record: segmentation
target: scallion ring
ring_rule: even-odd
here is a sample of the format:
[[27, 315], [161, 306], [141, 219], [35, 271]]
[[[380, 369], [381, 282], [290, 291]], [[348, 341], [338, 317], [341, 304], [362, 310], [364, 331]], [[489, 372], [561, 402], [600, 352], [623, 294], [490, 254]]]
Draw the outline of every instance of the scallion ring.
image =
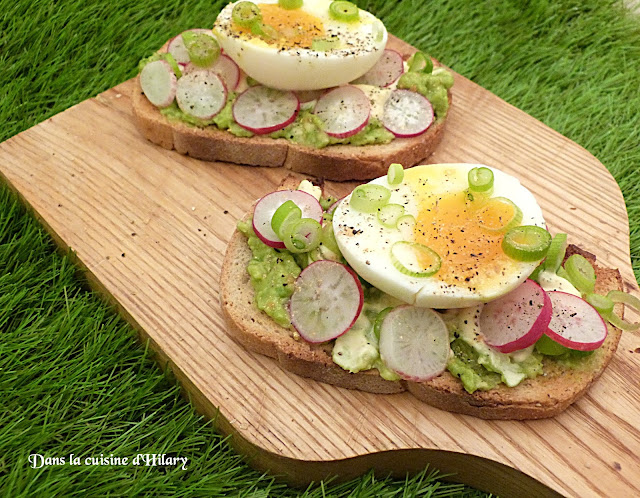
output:
[[248, 1], [243, 1], [238, 3], [233, 7], [232, 14], [232, 19], [239, 27], [250, 28], [255, 25], [260, 25], [262, 21], [262, 15], [259, 8], [255, 3]]
[[166, 61], [170, 66], [174, 73], [177, 78], [179, 78], [182, 76], [182, 72], [179, 65], [175, 59], [170, 53], [167, 52], [162, 54], [162, 59]]
[[289, 224], [282, 237], [286, 248], [293, 253], [300, 253], [312, 251], [319, 246], [322, 236], [322, 227], [316, 220], [309, 218], [303, 218], [293, 223]]
[[342, 0], [338, 0], [332, 2], [329, 7], [329, 11], [330, 17], [336, 20], [344, 22], [355, 22], [359, 20], [359, 10], [357, 6], [351, 2]]
[[416, 222], [415, 217], [409, 214], [405, 214], [398, 219], [396, 227], [401, 233], [404, 239], [408, 239], [412, 237], [414, 230]]
[[397, 163], [391, 163], [388, 169], [387, 182], [391, 185], [397, 185], [403, 182], [404, 176], [404, 170], [401, 164]]
[[[617, 290], [612, 290], [605, 296], [615, 303], [621, 303], [631, 307], [637, 312], [640, 312], [640, 300], [636, 297], [630, 294]], [[604, 317], [613, 325], [621, 330], [629, 332], [638, 330], [640, 327], [640, 323], [632, 323], [622, 319], [612, 311]]]
[[468, 177], [469, 189], [473, 192], [477, 192], [484, 193], [488, 191], [493, 187], [494, 181], [494, 175], [492, 170], [486, 167], [473, 167], [468, 173]]
[[208, 67], [216, 61], [220, 54], [221, 49], [217, 39], [212, 36], [202, 33], [187, 31], [182, 34], [183, 40], [191, 61], [195, 65], [201, 67]]
[[565, 256], [567, 244], [567, 234], [563, 233], [558, 233], [553, 238], [548, 249], [545, 260], [542, 264], [543, 270], [553, 272], [551, 273], [556, 273], [560, 267]]
[[408, 61], [408, 72], [421, 72], [429, 74], [433, 72], [433, 63], [430, 57], [420, 51], [418, 51], [411, 56]]
[[378, 220], [384, 227], [389, 228], [396, 228], [399, 219], [404, 215], [405, 211], [404, 205], [396, 204], [387, 204], [379, 209], [377, 215]]
[[432, 276], [441, 268], [441, 257], [432, 249], [420, 243], [404, 241], [398, 241], [391, 246], [391, 260], [395, 268], [402, 273], [409, 276], [419, 278]]
[[380, 185], [372, 184], [367, 184], [356, 187], [351, 195], [350, 204], [355, 210], [366, 213], [374, 213], [381, 207], [387, 204], [391, 194], [390, 190]]
[[513, 203], [510, 199], [503, 197], [494, 197], [484, 200], [481, 193], [479, 198], [476, 194], [476, 198], [480, 199], [474, 202], [480, 202], [480, 206], [476, 211], [476, 218], [480, 226], [484, 229], [491, 232], [505, 232], [519, 225], [522, 221], [523, 214], [519, 207]]
[[531, 262], [540, 260], [545, 256], [551, 241], [551, 236], [548, 231], [540, 227], [532, 225], [527, 225], [523, 226], [518, 226], [509, 230], [503, 237], [502, 248], [506, 255], [515, 260], [526, 262]]
[[594, 291], [596, 279], [595, 271], [591, 263], [583, 256], [579, 254], [575, 254], [566, 259], [564, 264], [564, 268], [569, 276], [569, 280], [574, 286], [579, 291], [583, 294], [595, 292]]
[[604, 296], [599, 294], [591, 293], [586, 294], [584, 299], [592, 306], [603, 316], [607, 314], [612, 312], [615, 304], [613, 300], [606, 296]]
[[271, 227], [281, 240], [283, 239], [285, 231], [288, 225], [302, 218], [302, 210], [291, 200], [287, 200], [277, 208], [272, 217], [271, 222]]

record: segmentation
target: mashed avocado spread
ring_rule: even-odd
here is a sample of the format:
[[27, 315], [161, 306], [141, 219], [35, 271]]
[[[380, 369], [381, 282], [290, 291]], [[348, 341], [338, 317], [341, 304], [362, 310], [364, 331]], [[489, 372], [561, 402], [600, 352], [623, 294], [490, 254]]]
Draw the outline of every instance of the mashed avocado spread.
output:
[[[283, 138], [298, 144], [316, 148], [320, 148], [335, 144], [367, 145], [388, 143], [394, 139], [394, 135], [385, 128], [378, 119], [372, 118], [364, 128], [354, 135], [341, 139], [331, 137], [322, 130], [320, 120], [308, 109], [303, 109], [298, 114], [294, 122], [282, 129], [267, 135], [272, 138]], [[237, 95], [230, 91], [225, 107], [211, 120], [204, 120], [193, 117], [181, 111], [175, 101], [169, 106], [160, 110], [162, 114], [171, 120], [181, 121], [193, 126], [202, 127], [213, 125], [222, 130], [226, 130], [238, 137], [252, 137], [253, 133], [243, 128], [234, 121], [232, 110], [233, 103]]]
[[[448, 372], [459, 378], [467, 392], [472, 393], [477, 390], [490, 390], [502, 382], [512, 388], [527, 378], [533, 378], [542, 374], [544, 362], [556, 362], [564, 367], [577, 368], [588, 363], [585, 353], [564, 348], [553, 355], [536, 345], [510, 354], [501, 353], [489, 347], [480, 338], [478, 322], [481, 306], [445, 311], [442, 316], [449, 330], [452, 353], [447, 364]], [[312, 253], [292, 254], [288, 251], [271, 248], [262, 242], [255, 234], [249, 221], [238, 221], [238, 230], [246, 236], [252, 255], [247, 267], [255, 294], [256, 305], [280, 325], [288, 329], [291, 325], [286, 305], [294, 289], [294, 282], [304, 267], [318, 259], [334, 259], [344, 262], [337, 246], [323, 247]], [[364, 282], [364, 303], [362, 311], [352, 328], [334, 341], [332, 356], [334, 362], [344, 369], [353, 373], [375, 368], [385, 380], [399, 380], [399, 376], [381, 361], [378, 344], [379, 340], [374, 327], [376, 320], [387, 309], [403, 303]], [[321, 199], [324, 210], [331, 204], [326, 199]], [[330, 228], [330, 215], [326, 215], [325, 226]]]

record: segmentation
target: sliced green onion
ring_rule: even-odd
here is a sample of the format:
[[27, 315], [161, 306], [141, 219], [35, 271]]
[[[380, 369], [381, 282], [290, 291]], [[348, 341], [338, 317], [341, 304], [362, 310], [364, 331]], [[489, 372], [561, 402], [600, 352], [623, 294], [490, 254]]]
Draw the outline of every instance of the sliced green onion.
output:
[[300, 8], [303, 4], [303, 0], [278, 0], [278, 5], [282, 8], [287, 10], [291, 10]]
[[282, 239], [287, 225], [302, 218], [302, 210], [291, 200], [287, 200], [277, 208], [272, 217], [271, 222], [271, 227], [276, 234]]
[[564, 268], [569, 276], [569, 281], [583, 294], [594, 292], [596, 277], [594, 269], [590, 262], [583, 256], [578, 254], [574, 254], [567, 259], [564, 264]]
[[401, 232], [402, 236], [406, 239], [411, 238], [415, 227], [416, 221], [414, 216], [409, 214], [401, 216], [398, 220], [396, 227]]
[[551, 271], [552, 273], [556, 273], [560, 267], [565, 256], [567, 244], [567, 234], [563, 233], [558, 233], [553, 237], [542, 266], [545, 271]]
[[[630, 294], [616, 290], [612, 290], [605, 296], [615, 303], [621, 303], [630, 307], [637, 312], [640, 312], [640, 299]], [[634, 323], [624, 320], [619, 317], [612, 311], [605, 317], [610, 323], [624, 331], [634, 331], [640, 329], [640, 323]]]
[[340, 41], [338, 37], [331, 38], [316, 38], [312, 40], [311, 47], [312, 50], [321, 52], [325, 52], [339, 47]]
[[598, 294], [593, 293], [589, 293], [585, 295], [585, 300], [598, 311], [601, 315], [605, 315], [612, 312], [614, 307], [614, 301], [608, 297]]
[[503, 238], [502, 244], [502, 248], [505, 254], [515, 260], [526, 262], [531, 262], [542, 259], [545, 255], [551, 242], [551, 234], [541, 227], [530, 225], [516, 227], [509, 230]]
[[175, 59], [169, 52], [162, 54], [162, 58], [169, 64], [174, 73], [177, 78], [179, 78], [182, 76], [182, 72], [179, 65]]
[[316, 220], [309, 218], [302, 218], [288, 226], [282, 238], [286, 248], [293, 253], [298, 253], [309, 252], [318, 247], [321, 241], [322, 230], [321, 226]]
[[336, 20], [351, 23], [359, 20], [359, 10], [357, 6], [349, 1], [338, 0], [332, 2], [329, 7], [330, 18], [331, 17]]
[[549, 337], [544, 333], [540, 338], [535, 344], [535, 348], [539, 353], [550, 356], [558, 356], [572, 350], [558, 343]]
[[[519, 207], [510, 200], [503, 197], [494, 197], [483, 202], [476, 212], [477, 221], [483, 229], [493, 232], [504, 232], [518, 226], [522, 221], [523, 214]], [[496, 217], [496, 210], [501, 210], [506, 208], [510, 210], [510, 214], [501, 215], [500, 211]]]
[[190, 31], [182, 33], [182, 37], [192, 63], [197, 66], [206, 67], [214, 63], [220, 55], [220, 46], [216, 38], [207, 34]]
[[609, 313], [602, 316], [614, 326], [626, 332], [634, 332], [640, 328], [640, 323], [632, 323], [622, 319], [618, 315], [613, 312]]
[[422, 52], [418, 51], [413, 54], [408, 60], [408, 72], [423, 72], [429, 74], [433, 71], [433, 63], [430, 57]]
[[261, 22], [251, 26], [251, 32], [254, 34], [260, 36], [264, 40], [268, 41], [277, 39], [280, 35], [276, 29], [269, 25], [264, 24]]
[[361, 185], [355, 188], [351, 196], [350, 204], [355, 210], [367, 213], [372, 213], [376, 211], [381, 207], [387, 204], [391, 194], [390, 190], [380, 185], [372, 184], [367, 184], [365, 185]]
[[380, 338], [380, 334], [382, 323], [384, 319], [393, 308], [394, 307], [387, 307], [380, 311], [375, 317], [374, 322], [373, 331], [379, 341]]
[[388, 167], [387, 182], [391, 185], [397, 185], [403, 182], [404, 176], [404, 170], [401, 164], [397, 163], [393, 163]]
[[486, 167], [473, 167], [468, 173], [468, 177], [469, 189], [473, 192], [486, 192], [492, 188], [494, 183], [494, 175], [492, 170]]
[[414, 277], [428, 277], [436, 273], [441, 268], [441, 258], [434, 250], [422, 244], [413, 242], [403, 241], [398, 241], [391, 246], [391, 260], [395, 268], [402, 273]]
[[233, 8], [232, 13], [232, 21], [241, 27], [250, 28], [255, 25], [261, 24], [262, 20], [262, 15], [260, 9], [255, 3], [247, 1], [238, 2]]
[[389, 228], [396, 228], [399, 219], [404, 215], [405, 211], [404, 206], [397, 204], [388, 204], [380, 208], [379, 208], [377, 216], [378, 220], [384, 227]]
[[336, 240], [335, 235], [331, 221], [325, 221], [322, 226], [321, 244], [329, 250], [338, 256], [340, 256], [341, 252], [338, 245]]

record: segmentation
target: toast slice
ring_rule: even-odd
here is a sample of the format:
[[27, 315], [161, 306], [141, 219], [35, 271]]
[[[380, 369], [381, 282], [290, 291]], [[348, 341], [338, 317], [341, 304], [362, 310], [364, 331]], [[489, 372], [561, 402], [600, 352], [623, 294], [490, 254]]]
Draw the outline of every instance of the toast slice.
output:
[[[432, 153], [443, 138], [446, 120], [434, 122], [426, 132], [414, 138], [397, 138], [387, 144], [360, 146], [338, 144], [319, 149], [295, 144], [283, 139], [255, 136], [249, 138], [237, 137], [226, 131], [219, 130], [212, 126], [201, 128], [168, 119], [143, 95], [138, 76], [135, 81], [132, 99], [133, 112], [137, 127], [145, 138], [162, 147], [202, 160], [226, 162], [254, 166], [279, 167], [325, 179], [339, 181], [372, 179], [385, 174], [390, 164], [395, 161], [408, 167], [422, 162]], [[390, 35], [387, 47], [398, 50], [406, 60], [417, 49]], [[448, 97], [451, 103], [451, 91]]]
[[[510, 388], [502, 384], [488, 391], [477, 391], [472, 394], [467, 393], [459, 380], [447, 371], [428, 382], [388, 381], [379, 376], [377, 369], [353, 374], [333, 363], [331, 355], [332, 344], [313, 344], [294, 338], [293, 331], [279, 326], [254, 305], [254, 293], [246, 267], [252, 255], [244, 235], [236, 230], [228, 245], [221, 273], [220, 298], [228, 332], [234, 339], [248, 349], [275, 358], [281, 367], [298, 375], [341, 387], [374, 393], [389, 394], [408, 391], [418, 399], [440, 409], [488, 419], [536, 419], [556, 416], [583, 395], [604, 370], [616, 351], [622, 331], [608, 324], [609, 332], [603, 345], [591, 355], [585, 358], [579, 367], [565, 369], [552, 360], [545, 359], [543, 374], [531, 379], [526, 379], [516, 387]], [[622, 280], [619, 271], [594, 265], [597, 277], [596, 292], [604, 294], [613, 289], [622, 289]], [[570, 245], [566, 255], [580, 253], [595, 263], [595, 256]]]

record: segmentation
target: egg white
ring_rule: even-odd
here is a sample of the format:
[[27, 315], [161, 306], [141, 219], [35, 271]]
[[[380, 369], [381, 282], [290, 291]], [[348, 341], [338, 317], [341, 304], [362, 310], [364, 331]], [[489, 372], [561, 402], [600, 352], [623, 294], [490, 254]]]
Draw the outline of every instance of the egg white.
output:
[[[539, 262], [511, 262], [503, 277], [491, 279], [491, 285], [474, 287], [447, 283], [438, 278], [438, 274], [424, 278], [411, 277], [402, 273], [394, 267], [390, 257], [391, 246], [399, 240], [412, 240], [398, 230], [385, 228], [379, 223], [375, 214], [362, 213], [350, 207], [351, 196], [347, 196], [334, 211], [333, 225], [337, 243], [345, 259], [360, 276], [379, 289], [407, 303], [419, 306], [443, 309], [469, 307], [500, 297], [516, 287], [530, 275]], [[421, 188], [439, 194], [460, 192], [468, 187], [467, 173], [474, 167], [484, 165], [470, 164], [434, 164], [414, 167], [405, 171], [405, 180], [399, 185], [390, 186], [385, 176], [369, 182], [391, 189], [390, 203], [405, 205], [405, 213], [418, 217], [417, 188], [410, 186], [419, 177], [428, 179]], [[518, 179], [494, 168], [490, 168], [494, 174], [494, 196], [506, 197], [512, 201], [523, 211], [522, 225], [546, 226], [541, 210], [532, 193], [520, 183]]]
[[[270, 45], [258, 38], [240, 35], [235, 31], [231, 15], [235, 2], [227, 5], [220, 13], [215, 23], [213, 31], [225, 53], [235, 61], [241, 69], [258, 82], [271, 87], [287, 90], [317, 90], [345, 84], [361, 76], [374, 66], [382, 54], [387, 42], [388, 35], [383, 23], [370, 13], [360, 9], [360, 20], [353, 23], [338, 22], [329, 16], [329, 6], [332, 0], [304, 0], [302, 9], [320, 19], [323, 23], [326, 35], [335, 35], [343, 42], [340, 47], [325, 52], [299, 48], [293, 49], [279, 49]], [[278, 4], [277, 0], [255, 0], [256, 4]]]

